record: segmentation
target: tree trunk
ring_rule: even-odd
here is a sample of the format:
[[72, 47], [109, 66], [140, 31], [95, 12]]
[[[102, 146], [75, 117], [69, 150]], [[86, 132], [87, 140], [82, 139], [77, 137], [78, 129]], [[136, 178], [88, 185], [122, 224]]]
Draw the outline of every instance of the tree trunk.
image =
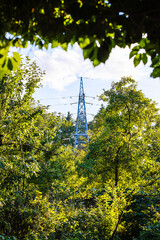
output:
[[115, 188], [118, 184], [118, 180], [119, 174], [118, 175], [119, 171], [118, 173], [119, 167], [119, 155], [118, 157], [119, 153], [119, 152], [121, 148], [121, 146], [120, 146], [117, 151], [115, 161]]

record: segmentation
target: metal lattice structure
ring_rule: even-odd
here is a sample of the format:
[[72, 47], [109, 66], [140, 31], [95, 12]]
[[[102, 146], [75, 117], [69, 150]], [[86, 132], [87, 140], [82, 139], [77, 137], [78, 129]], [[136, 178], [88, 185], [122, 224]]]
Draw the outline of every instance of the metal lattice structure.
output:
[[77, 119], [76, 126], [75, 143], [75, 148], [81, 148], [85, 143], [89, 141], [88, 133], [87, 118], [86, 114], [85, 97], [83, 85], [83, 79], [81, 76], [80, 81], [80, 86], [79, 95], [78, 106]]

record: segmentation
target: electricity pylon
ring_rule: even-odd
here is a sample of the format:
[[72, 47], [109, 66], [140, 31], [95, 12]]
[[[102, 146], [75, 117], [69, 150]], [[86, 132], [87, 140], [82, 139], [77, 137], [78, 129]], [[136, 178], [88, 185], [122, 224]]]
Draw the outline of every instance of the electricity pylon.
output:
[[75, 148], [81, 148], [83, 144], [84, 144], [88, 141], [89, 141], [88, 133], [87, 118], [86, 114], [85, 97], [83, 85], [83, 80], [81, 76], [80, 81], [80, 86], [79, 95], [78, 106], [77, 119], [76, 126], [75, 143]]

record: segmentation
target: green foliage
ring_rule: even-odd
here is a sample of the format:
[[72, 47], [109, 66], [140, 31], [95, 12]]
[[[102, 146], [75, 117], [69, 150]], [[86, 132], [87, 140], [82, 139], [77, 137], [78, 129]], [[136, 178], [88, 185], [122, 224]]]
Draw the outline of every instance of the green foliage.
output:
[[[156, 143], [159, 137], [158, 123], [159, 121], [159, 114], [154, 102], [149, 99], [145, 98], [141, 91], [136, 90], [136, 84], [134, 80], [130, 78], [122, 78], [120, 82], [112, 83], [111, 89], [105, 92], [99, 97], [107, 103], [107, 107], [101, 110], [97, 115], [94, 124], [93, 130], [94, 134], [91, 140], [88, 151], [84, 159], [78, 164], [78, 171], [85, 176], [90, 187], [93, 186], [98, 189], [113, 189], [113, 193], [108, 193], [109, 195], [102, 193], [101, 198], [107, 199], [107, 204], [111, 203], [111, 208], [107, 207], [107, 213], [111, 218], [109, 222], [113, 221], [109, 229], [111, 229], [110, 234], [106, 239], [114, 239], [116, 235], [121, 239], [131, 239], [140, 235], [148, 224], [153, 224], [157, 218], [156, 214], [159, 210], [159, 205], [157, 199], [157, 195], [159, 187], [159, 148]], [[144, 204], [148, 204], [146, 207], [140, 203], [143, 196], [141, 193], [142, 189], [144, 193]], [[104, 202], [101, 202], [101, 207], [104, 207]], [[112, 196], [110, 201], [107, 196]], [[116, 200], [114, 194], [119, 198]], [[119, 205], [119, 209], [115, 208]]]
[[19, 57], [17, 53], [13, 57], [9, 58], [4, 54], [8, 54], [10, 46], [22, 47], [26, 47], [28, 42], [42, 48], [48, 48], [50, 43], [53, 48], [59, 46], [66, 50], [69, 43], [72, 45], [77, 42], [83, 50], [84, 58], [90, 58], [94, 66], [106, 61], [110, 54], [112, 49], [116, 46], [123, 48], [132, 44], [138, 43], [138, 50], [144, 49], [144, 53], [138, 52], [135, 46], [131, 52], [130, 57], [135, 56], [134, 61], [136, 67], [141, 61], [146, 64], [148, 56], [151, 56], [153, 70], [152, 77], [159, 77], [159, 68], [153, 64], [155, 57], [159, 56], [160, 45], [159, 18], [159, 14], [158, 10], [160, 6], [159, 0], [152, 2], [148, 0], [144, 2], [139, 0], [131, 1], [122, 0], [121, 2], [117, 1], [92, 0], [88, 1], [79, 0], [75, 1], [70, 0], [66, 1], [56, 1], [52, 2], [43, 0], [34, 2], [30, 0], [25, 4], [9, 0], [5, 1], [1, 1], [0, 36], [0, 78], [4, 74], [4, 70], [8, 72], [17, 68], [19, 61]]
[[[160, 127], [159, 114], [154, 102], [144, 96], [142, 92], [137, 90], [135, 81], [130, 78], [123, 78], [117, 83], [112, 83], [111, 89], [103, 93], [100, 98], [107, 102], [107, 107], [102, 106], [92, 124], [92, 137], [88, 147], [80, 150], [73, 149], [71, 137], [75, 128], [70, 112], [66, 118], [59, 114], [48, 113], [44, 107], [35, 103], [33, 97], [34, 89], [39, 87], [43, 72], [37, 67], [35, 62], [31, 63], [28, 58], [25, 63], [20, 65], [18, 70], [8, 75], [4, 75], [0, 81], [1, 87], [0, 93], [1, 97], [0, 106], [0, 239], [11, 240], [25, 240], [52, 239], [69, 240], [77, 239], [100, 240], [104, 239], [111, 240], [119, 239], [124, 240], [144, 240], [148, 238], [159, 239], [159, 213], [160, 207], [159, 202], [160, 178], [159, 174], [160, 166]], [[41, 8], [40, 13], [44, 16], [45, 12]]]
[[4, 41], [0, 41], [0, 79], [2, 79], [2, 78], [5, 74], [9, 74], [11, 70], [12, 71], [13, 71], [17, 70], [21, 61], [21, 58], [18, 52], [14, 52], [13, 51], [12, 56], [8, 56], [10, 51], [9, 52], [10, 47], [17, 46], [18, 48], [18, 45], [14, 45], [12, 41], [9, 41], [8, 39], [2, 40]]
[[42, 235], [47, 235], [49, 231], [53, 232], [53, 224], [51, 221], [51, 208], [49, 203], [46, 199], [42, 199], [40, 192], [34, 191], [31, 189], [24, 192], [17, 192], [6, 198], [3, 203], [3, 209], [1, 209], [1, 220], [0, 225], [3, 233], [10, 237], [15, 235], [19, 239], [39, 239], [36, 237]]
[[122, 219], [122, 224], [123, 222], [126, 231], [124, 231], [118, 234], [120, 238], [120, 239], [125, 240], [126, 238], [130, 240], [131, 239], [141, 239], [141, 237], [140, 236], [144, 234], [145, 235], [149, 234], [149, 227], [150, 229], [150, 234], [153, 230], [154, 232], [153, 236], [157, 236], [158, 230], [158, 222], [159, 216], [158, 218], [159, 206], [159, 196], [153, 194], [149, 194], [145, 191], [141, 191], [133, 195], [133, 200], [131, 204], [127, 207], [127, 211], [125, 215], [124, 215]]
[[160, 69], [159, 60], [160, 59], [159, 52], [156, 51], [155, 46], [156, 46], [154, 42], [153, 45], [150, 40], [147, 38], [142, 38], [138, 44], [139, 45], [137, 45], [133, 47], [131, 52], [130, 53], [130, 57], [131, 59], [134, 55], [134, 66], [136, 67], [142, 60], [143, 64], [146, 64], [148, 60], [148, 56], [149, 58], [150, 56], [152, 64], [149, 66], [153, 68], [153, 72], [151, 74], [152, 77], [154, 78], [158, 77], [160, 72], [159, 69]]
[[[35, 62], [31, 63], [28, 58], [25, 64], [22, 64], [20, 68], [15, 72], [9, 75], [5, 75], [1, 81], [1, 89], [0, 135], [1, 139], [0, 150], [0, 233], [3, 238], [10, 239], [14, 238], [21, 239], [47, 239], [56, 232], [56, 225], [60, 225], [60, 220], [63, 219], [63, 205], [59, 215], [56, 214], [57, 204], [61, 205], [62, 200], [70, 198], [84, 179], [79, 177], [75, 170], [75, 159], [81, 156], [74, 153], [71, 146], [65, 147], [57, 140], [57, 136], [59, 136], [64, 128], [69, 135], [72, 131], [73, 125], [69, 113], [66, 121], [59, 115], [49, 113], [41, 106], [36, 105], [32, 96], [35, 90], [35, 88], [39, 86], [41, 78], [43, 74], [40, 69], [36, 66]], [[66, 146], [66, 142], [62, 143]]]
[[[43, 148], [43, 144], [41, 142], [41, 136], [46, 131], [42, 124], [42, 126], [38, 128], [38, 124], [42, 118], [44, 112], [44, 108], [40, 106], [36, 106], [32, 96], [37, 86], [38, 88], [43, 72], [36, 66], [35, 62], [31, 63], [28, 58], [25, 64], [20, 67], [17, 71], [9, 75], [5, 75], [0, 81], [1, 87], [0, 96], [1, 94], [0, 129], [1, 136], [0, 155], [0, 220], [0, 233], [7, 239], [14, 239], [14, 235], [18, 239], [38, 239], [38, 236], [43, 236], [53, 231], [53, 225], [51, 222], [51, 213], [50, 204], [46, 198], [42, 197], [42, 193], [38, 191], [38, 185], [33, 185], [31, 179], [36, 176], [40, 170], [40, 161], [42, 161], [43, 151], [47, 153], [48, 149]], [[56, 121], [56, 117], [53, 116], [52, 120]]]
[[143, 161], [149, 162], [146, 149], [148, 144], [150, 144], [150, 140], [146, 136], [149, 130], [152, 137], [153, 135], [152, 129], [159, 117], [158, 110], [150, 99], [145, 98], [141, 91], [136, 90], [136, 86], [135, 81], [129, 78], [123, 78], [120, 82], [112, 84], [111, 90], [106, 91], [101, 95], [101, 99], [108, 102], [108, 106], [102, 112], [98, 117], [100, 125], [97, 126], [97, 120], [95, 125], [96, 129], [91, 143], [89, 147], [89, 151], [82, 166], [83, 172], [90, 176], [93, 179], [97, 179], [101, 184], [104, 183], [110, 179], [114, 180], [117, 186], [119, 179], [124, 178], [131, 182], [139, 180], [143, 174], [142, 167], [143, 169]]
[[62, 124], [57, 135], [57, 140], [55, 141], [59, 142], [60, 145], [70, 145], [74, 146], [74, 139], [75, 127], [75, 123], [70, 112], [68, 112], [67, 117], [62, 120]]

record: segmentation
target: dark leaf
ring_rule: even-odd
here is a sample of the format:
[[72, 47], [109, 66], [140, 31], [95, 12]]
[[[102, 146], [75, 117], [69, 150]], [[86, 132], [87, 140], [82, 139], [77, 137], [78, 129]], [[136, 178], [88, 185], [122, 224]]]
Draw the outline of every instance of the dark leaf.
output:
[[9, 57], [8, 61], [7, 66], [9, 70], [13, 70], [13, 65], [11, 59]]
[[156, 78], [156, 77], [160, 77], [160, 67], [156, 67], [151, 74], [151, 77]]
[[3, 69], [6, 63], [6, 59], [5, 59], [2, 65], [2, 67]]
[[147, 57], [146, 53], [143, 53], [141, 59], [142, 57], [142, 59], [144, 66], [147, 62]]

